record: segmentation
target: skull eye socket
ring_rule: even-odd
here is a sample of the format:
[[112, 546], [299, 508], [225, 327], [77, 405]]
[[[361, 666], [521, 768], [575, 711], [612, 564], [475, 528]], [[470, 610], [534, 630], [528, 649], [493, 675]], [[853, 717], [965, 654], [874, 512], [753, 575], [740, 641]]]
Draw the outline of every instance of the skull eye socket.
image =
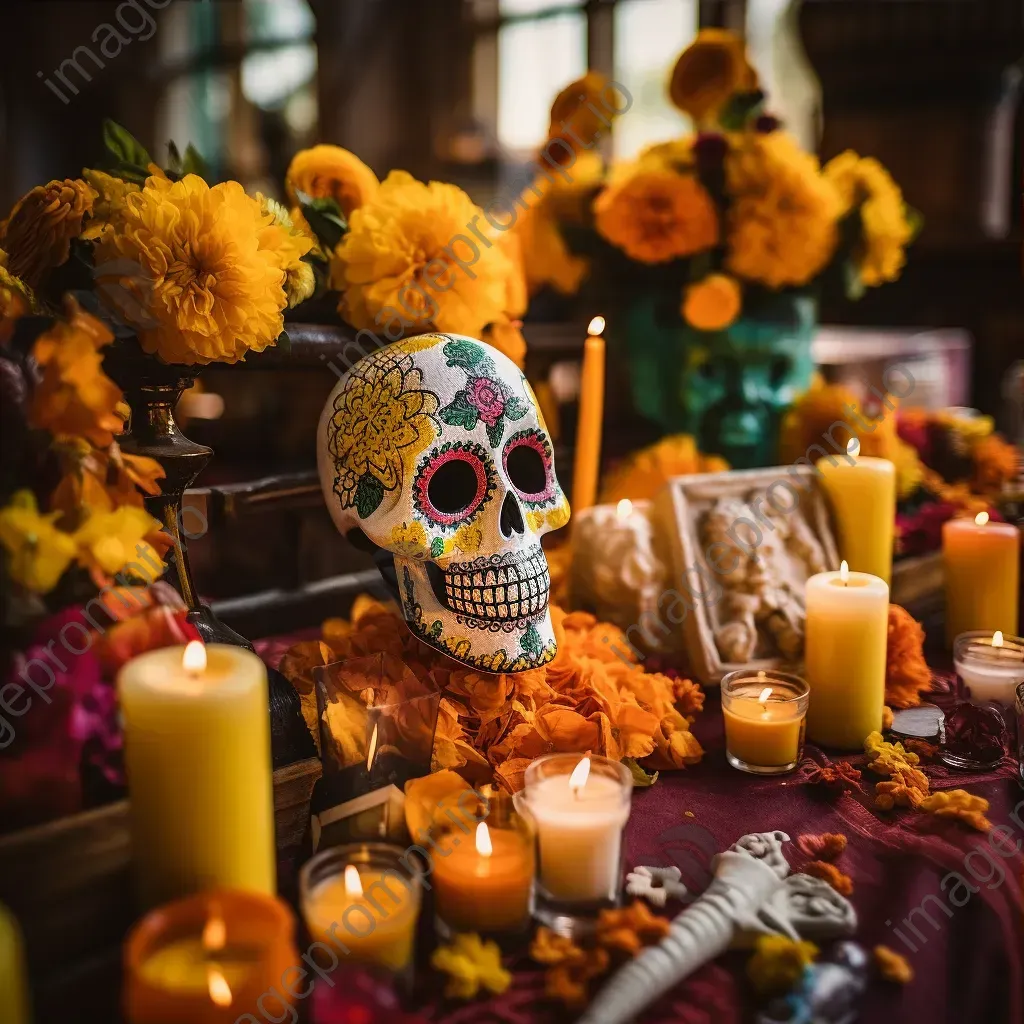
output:
[[546, 438], [538, 431], [523, 431], [510, 438], [504, 449], [503, 460], [505, 471], [520, 497], [528, 504], [534, 505], [547, 503], [554, 495], [551, 447]]
[[495, 486], [493, 472], [488, 469], [483, 450], [471, 445], [453, 445], [432, 451], [423, 463], [415, 484], [415, 505], [433, 523], [444, 526], [463, 522], [475, 513]]

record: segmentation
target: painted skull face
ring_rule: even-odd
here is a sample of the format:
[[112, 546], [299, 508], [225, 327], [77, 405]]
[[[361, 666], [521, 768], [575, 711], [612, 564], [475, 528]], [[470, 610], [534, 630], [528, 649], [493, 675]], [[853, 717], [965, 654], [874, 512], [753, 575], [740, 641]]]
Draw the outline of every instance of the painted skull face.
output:
[[540, 536], [567, 523], [569, 506], [555, 476], [551, 442], [533, 394], [523, 374], [505, 356], [481, 342], [462, 336], [428, 334], [397, 342], [360, 360], [336, 385], [322, 413], [318, 433], [318, 464], [322, 489], [337, 529], [353, 540], [362, 535], [377, 549], [382, 575], [396, 584], [404, 616], [413, 633], [451, 658], [486, 672], [520, 672], [548, 663], [557, 653], [548, 605], [550, 583]]

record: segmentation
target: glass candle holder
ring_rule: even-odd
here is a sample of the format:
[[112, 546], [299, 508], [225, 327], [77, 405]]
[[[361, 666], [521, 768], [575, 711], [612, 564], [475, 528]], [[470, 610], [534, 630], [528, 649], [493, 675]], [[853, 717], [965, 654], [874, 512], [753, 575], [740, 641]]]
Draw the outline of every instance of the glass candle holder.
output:
[[796, 767], [802, 754], [809, 697], [809, 686], [801, 677], [781, 672], [740, 670], [728, 674], [721, 680], [721, 698], [725, 729], [727, 759], [734, 768], [754, 774], [773, 775], [788, 772]]
[[[271, 987], [283, 993], [280, 983], [283, 973], [300, 961], [294, 942], [295, 920], [290, 910], [276, 898], [248, 891], [223, 889], [205, 891], [162, 907], [148, 914], [130, 933], [124, 947], [124, 1001], [127, 1024], [181, 1024], [182, 1020], [203, 1024], [229, 1024], [257, 1010], [257, 1003]], [[275, 1014], [291, 1005], [273, 1006]]]
[[1017, 750], [1019, 779], [1022, 786], [1024, 786], [1024, 683], [1020, 683], [1016, 691], [1016, 702]]
[[450, 932], [474, 932], [496, 936], [518, 934], [526, 929], [530, 920], [530, 907], [535, 867], [534, 832], [530, 823], [514, 809], [512, 797], [504, 793], [488, 792], [476, 808], [459, 805], [466, 818], [446, 818], [447, 827], [435, 825], [431, 830], [434, 850], [431, 884], [434, 888], [435, 911], [441, 925]]
[[422, 899], [422, 878], [410, 856], [399, 847], [381, 843], [357, 843], [324, 850], [306, 863], [300, 874], [300, 897], [303, 916], [311, 936], [338, 951], [343, 962], [378, 966], [398, 975], [408, 971], [412, 961], [415, 931]]
[[954, 666], [957, 674], [963, 682], [966, 696], [974, 703], [995, 702], [1012, 711], [1015, 704], [1015, 690], [1024, 680], [1024, 639], [1014, 636], [1005, 636], [1001, 633], [975, 630], [962, 633], [954, 640]]
[[515, 796], [515, 806], [531, 819], [536, 832], [539, 867], [535, 889], [534, 915], [561, 933], [571, 934], [584, 929], [601, 908], [617, 905], [621, 893], [623, 841], [622, 833], [629, 815], [632, 791], [632, 777], [625, 764], [603, 757], [570, 753], [549, 754], [533, 761], [525, 771], [525, 788]]

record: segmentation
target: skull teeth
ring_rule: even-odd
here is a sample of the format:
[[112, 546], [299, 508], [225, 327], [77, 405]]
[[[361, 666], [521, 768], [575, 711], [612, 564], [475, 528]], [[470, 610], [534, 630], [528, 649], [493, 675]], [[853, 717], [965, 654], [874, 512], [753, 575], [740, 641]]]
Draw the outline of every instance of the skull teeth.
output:
[[445, 572], [444, 589], [447, 605], [454, 611], [486, 620], [517, 620], [530, 617], [544, 611], [548, 605], [550, 584], [546, 558], [540, 550], [515, 563], [510, 563], [497, 570], [488, 568], [470, 573]]

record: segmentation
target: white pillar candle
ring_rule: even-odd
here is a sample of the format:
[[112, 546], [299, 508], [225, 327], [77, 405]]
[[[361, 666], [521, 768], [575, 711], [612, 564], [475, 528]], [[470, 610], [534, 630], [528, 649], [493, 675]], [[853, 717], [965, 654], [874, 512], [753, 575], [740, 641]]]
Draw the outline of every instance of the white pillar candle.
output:
[[630, 773], [622, 763], [601, 757], [573, 754], [553, 754], [535, 760], [526, 770], [525, 803], [536, 825], [539, 853], [539, 881], [553, 899], [571, 902], [585, 902], [615, 899], [619, 890], [622, 832], [629, 815], [632, 785]]
[[970, 700], [977, 703], [993, 701], [1008, 707], [1014, 707], [1017, 686], [1024, 681], [1024, 640], [1017, 637], [1005, 637], [998, 631], [991, 635], [981, 631], [970, 631], [957, 637], [954, 647], [954, 660], [955, 670], [964, 683]]
[[265, 665], [254, 653], [235, 646], [192, 644], [149, 651], [129, 661], [121, 670], [118, 681], [125, 736], [126, 767], [130, 799], [134, 857], [141, 898], [147, 908], [209, 887], [228, 887], [273, 894], [277, 888], [268, 691]]
[[884, 705], [889, 596], [888, 586], [882, 579], [866, 573], [849, 572], [845, 560], [840, 571], [813, 575], [806, 583], [806, 626], [805, 645], [806, 679], [810, 689], [807, 729], [808, 738], [815, 743], [844, 750], [861, 750], [865, 738], [872, 732], [881, 730]]

